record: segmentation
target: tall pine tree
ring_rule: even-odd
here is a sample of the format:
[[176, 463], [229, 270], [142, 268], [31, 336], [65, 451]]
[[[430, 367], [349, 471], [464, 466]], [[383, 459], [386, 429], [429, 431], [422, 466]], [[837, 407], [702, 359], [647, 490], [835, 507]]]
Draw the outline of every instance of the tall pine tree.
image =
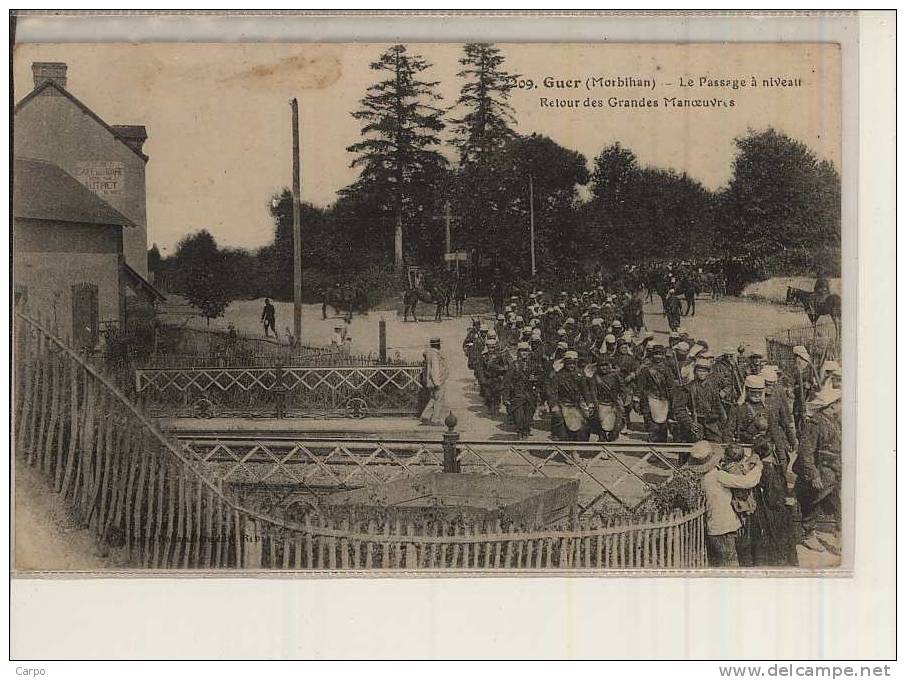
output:
[[404, 45], [394, 45], [382, 54], [370, 67], [386, 77], [368, 88], [360, 109], [352, 113], [354, 118], [366, 122], [361, 129], [362, 140], [346, 148], [357, 156], [350, 165], [362, 169], [356, 182], [341, 193], [348, 197], [366, 198], [381, 218], [394, 224], [394, 264], [398, 271], [402, 267], [404, 229], [418, 242], [425, 243], [423, 231], [430, 228], [436, 193], [444, 178], [446, 159], [433, 148], [440, 143], [438, 133], [444, 129], [443, 110], [434, 105], [442, 98], [434, 91], [438, 83], [420, 79], [422, 73], [432, 66], [420, 56], [409, 54]]
[[514, 76], [501, 69], [504, 59], [498, 48], [486, 43], [469, 43], [464, 46], [464, 55], [458, 62], [465, 67], [458, 75], [466, 80], [456, 105], [466, 110], [461, 118], [452, 120], [456, 137], [454, 141], [460, 152], [461, 165], [486, 159], [489, 153], [501, 146], [514, 135], [510, 126], [515, 124], [514, 110], [508, 103], [510, 90], [514, 87]]

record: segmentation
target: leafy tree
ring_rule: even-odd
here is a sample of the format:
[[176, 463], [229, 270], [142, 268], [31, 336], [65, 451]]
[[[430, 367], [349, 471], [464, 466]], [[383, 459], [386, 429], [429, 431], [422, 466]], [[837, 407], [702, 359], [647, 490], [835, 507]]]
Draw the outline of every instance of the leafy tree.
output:
[[591, 188], [593, 197], [602, 203], [601, 207], [615, 212], [627, 209], [627, 200], [631, 198], [632, 185], [637, 178], [640, 171], [636, 155], [630, 150], [623, 147], [618, 142], [606, 148], [596, 157], [591, 178], [592, 184]]
[[360, 109], [352, 113], [353, 117], [364, 122], [361, 133], [363, 139], [346, 148], [356, 156], [350, 166], [362, 170], [355, 183], [341, 192], [343, 196], [367, 198], [365, 203], [374, 210], [370, 217], [383, 224], [394, 222], [394, 263], [398, 269], [403, 261], [403, 242], [411, 240], [423, 243], [420, 232], [429, 229], [437, 210], [437, 189], [444, 180], [446, 160], [434, 147], [440, 143], [439, 133], [444, 129], [442, 109], [434, 105], [442, 98], [435, 92], [436, 82], [422, 80], [420, 75], [431, 66], [420, 56], [409, 54], [405, 45], [393, 45], [371, 64], [371, 69], [386, 77], [368, 88]]
[[714, 196], [698, 182], [684, 173], [654, 168], [641, 168], [634, 153], [617, 143], [604, 149], [597, 157], [592, 175], [592, 198], [585, 210], [585, 218], [589, 226], [591, 250], [606, 267], [614, 267], [627, 262], [666, 259], [675, 260], [708, 253], [712, 238]]
[[839, 174], [829, 161], [820, 161], [806, 145], [770, 128], [759, 132], [750, 130], [745, 136], [735, 139], [738, 150], [731, 181], [721, 196], [721, 217], [719, 233], [722, 248], [729, 254], [797, 265], [810, 269], [838, 266], [841, 214]]
[[178, 244], [174, 258], [179, 276], [179, 290], [201, 313], [209, 324], [211, 319], [221, 317], [229, 304], [228, 286], [230, 278], [235, 275], [228, 268], [213, 236], [205, 229], [184, 237]]
[[160, 271], [161, 267], [162, 257], [156, 243], [153, 243], [147, 254], [148, 266], [149, 271], [153, 273]]
[[461, 118], [452, 119], [455, 135], [454, 142], [459, 151], [461, 164], [480, 162], [492, 151], [499, 148], [514, 135], [510, 126], [515, 124], [514, 112], [508, 101], [515, 77], [501, 68], [505, 60], [499, 49], [488, 43], [467, 43], [464, 47], [464, 55], [459, 61], [465, 68], [456, 75], [466, 79], [456, 105], [466, 110]]
[[579, 202], [577, 186], [588, 183], [589, 177], [584, 156], [560, 146], [545, 136], [533, 135], [529, 137], [514, 137], [489, 155], [484, 163], [467, 165], [461, 171], [458, 184], [457, 213], [463, 226], [460, 241], [464, 246], [490, 258], [504, 275], [527, 278], [531, 274], [530, 201], [530, 177], [534, 194], [536, 263], [539, 274], [564, 267], [574, 268], [579, 260], [585, 237], [578, 215]]
[[[302, 256], [303, 294], [307, 296], [317, 292], [313, 289], [323, 287], [324, 279], [337, 277], [346, 267], [351, 249], [347, 233], [338, 228], [329, 211], [307, 203], [302, 203]], [[282, 299], [291, 299], [293, 288], [293, 267], [294, 255], [292, 193], [285, 188], [279, 195], [272, 198], [270, 210], [274, 223], [274, 241], [264, 254], [268, 260], [268, 272], [269, 292], [263, 294]]]

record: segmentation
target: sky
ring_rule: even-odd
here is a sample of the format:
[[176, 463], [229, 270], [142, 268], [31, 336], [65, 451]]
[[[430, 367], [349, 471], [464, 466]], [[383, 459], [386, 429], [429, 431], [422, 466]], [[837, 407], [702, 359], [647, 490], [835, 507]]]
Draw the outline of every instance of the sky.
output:
[[[291, 184], [291, 97], [299, 98], [301, 114], [302, 199], [324, 207], [335, 200], [337, 191], [357, 178], [346, 147], [358, 140], [361, 124], [350, 115], [378, 74], [368, 67], [387, 46], [374, 44], [18, 44], [14, 53], [15, 100], [32, 90], [32, 61], [62, 61], [68, 64], [68, 90], [110, 124], [146, 125], [148, 239], [167, 255], [184, 234], [206, 227], [222, 246], [255, 248], [271, 242], [274, 228], [268, 211], [271, 196]], [[731, 178], [736, 136], [771, 126], [807, 144], [820, 157], [841, 166], [840, 52], [837, 46], [812, 44], [499, 44], [508, 71], [533, 81], [534, 88], [514, 90], [511, 99], [520, 133], [538, 132], [585, 155], [589, 165], [601, 150], [616, 141], [635, 152], [641, 164], [684, 171], [714, 190]], [[461, 44], [410, 44], [408, 49], [433, 64], [423, 77], [436, 81], [445, 107], [453, 106], [459, 94]], [[680, 108], [664, 105], [668, 97], [734, 100], [733, 108]], [[622, 78], [654, 80], [654, 88], [630, 87], [585, 88], [589, 78]], [[658, 109], [607, 106], [608, 98], [658, 100]], [[800, 79], [799, 85], [764, 86], [768, 78]], [[551, 106], [555, 99], [579, 101], [576, 108]], [[747, 86], [713, 84], [715, 80], [746, 80]]]

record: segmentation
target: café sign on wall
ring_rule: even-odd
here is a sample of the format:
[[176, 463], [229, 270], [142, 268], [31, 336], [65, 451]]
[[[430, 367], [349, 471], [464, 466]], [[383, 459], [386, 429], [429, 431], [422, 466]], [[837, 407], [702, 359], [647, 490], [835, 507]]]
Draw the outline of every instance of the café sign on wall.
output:
[[102, 161], [93, 160], [89, 161], [80, 161], [76, 163], [75, 177], [82, 184], [100, 196], [119, 196], [123, 194], [124, 172], [123, 163], [119, 161]]

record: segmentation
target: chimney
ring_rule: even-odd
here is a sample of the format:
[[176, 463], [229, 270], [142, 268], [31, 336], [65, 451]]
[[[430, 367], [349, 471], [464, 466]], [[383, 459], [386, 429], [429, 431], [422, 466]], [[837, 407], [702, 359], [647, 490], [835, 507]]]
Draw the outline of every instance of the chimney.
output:
[[117, 136], [129, 146], [139, 153], [143, 153], [142, 149], [144, 143], [147, 139], [146, 127], [139, 125], [113, 125], [112, 127]]
[[33, 62], [32, 67], [35, 89], [46, 81], [51, 80], [65, 90], [67, 82], [67, 64], [62, 62]]

